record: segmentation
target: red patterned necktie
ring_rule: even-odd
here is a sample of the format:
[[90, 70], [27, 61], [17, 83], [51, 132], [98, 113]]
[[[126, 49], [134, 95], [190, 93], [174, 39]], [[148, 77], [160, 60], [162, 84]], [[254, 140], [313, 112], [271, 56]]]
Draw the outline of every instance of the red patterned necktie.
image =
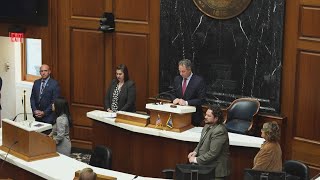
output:
[[184, 78], [183, 84], [182, 87], [182, 95], [184, 95], [187, 85], [187, 78]]

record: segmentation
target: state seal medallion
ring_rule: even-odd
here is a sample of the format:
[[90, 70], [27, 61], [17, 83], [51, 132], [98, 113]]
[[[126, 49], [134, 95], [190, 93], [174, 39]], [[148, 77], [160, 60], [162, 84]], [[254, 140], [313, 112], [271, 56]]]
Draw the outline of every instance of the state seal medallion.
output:
[[248, 6], [251, 2], [251, 0], [193, 0], [193, 1], [198, 8], [202, 12], [210, 17], [218, 19], [228, 19], [236, 16], [242, 13]]

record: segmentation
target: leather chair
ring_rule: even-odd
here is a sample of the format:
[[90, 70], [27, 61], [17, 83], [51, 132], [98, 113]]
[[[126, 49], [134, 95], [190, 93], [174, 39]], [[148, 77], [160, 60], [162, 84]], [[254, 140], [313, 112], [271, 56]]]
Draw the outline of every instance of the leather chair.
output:
[[89, 165], [106, 169], [111, 169], [112, 165], [112, 153], [111, 149], [107, 147], [102, 145], [97, 145], [99, 146], [96, 146], [91, 156], [90, 160]]
[[164, 176], [165, 179], [173, 179], [174, 178], [175, 170], [173, 169], [165, 169], [163, 170], [162, 171], [162, 172]]
[[227, 108], [227, 117], [225, 121], [226, 128], [227, 128], [229, 132], [231, 132], [241, 134], [247, 134], [252, 135], [251, 131], [254, 123], [253, 121], [255, 116], [258, 112], [260, 107], [260, 103], [257, 99], [249, 98], [240, 98], [235, 100], [234, 100], [231, 105]]
[[307, 167], [304, 163], [294, 160], [287, 160], [283, 165], [283, 171], [287, 173], [287, 179], [294, 179], [305, 180], [309, 180], [309, 170], [308, 165]]

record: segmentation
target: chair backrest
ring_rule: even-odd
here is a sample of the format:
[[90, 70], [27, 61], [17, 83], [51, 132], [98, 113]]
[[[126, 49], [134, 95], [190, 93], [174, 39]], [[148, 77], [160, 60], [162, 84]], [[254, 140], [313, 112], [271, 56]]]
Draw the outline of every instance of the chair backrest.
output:
[[250, 121], [253, 119], [254, 115], [258, 113], [260, 106], [260, 104], [258, 100], [251, 98], [240, 98], [235, 100], [234, 100], [227, 110], [227, 121], [233, 119], [239, 119], [243, 120]]
[[89, 164], [93, 166], [107, 169], [111, 169], [112, 163], [112, 153], [111, 149], [107, 147], [102, 145], [97, 145], [99, 146], [96, 146], [91, 156]]
[[255, 131], [256, 131], [255, 126], [254, 128], [255, 123], [253, 123], [254, 116], [258, 113], [260, 106], [260, 104], [258, 100], [251, 98], [241, 98], [234, 101], [233, 101], [231, 105], [227, 108], [227, 118], [225, 122], [226, 127], [229, 132], [237, 133], [239, 134], [243, 134], [254, 135]]
[[309, 170], [308, 165], [307, 167], [304, 163], [294, 160], [287, 160], [283, 165], [283, 171], [287, 173], [288, 174], [299, 177], [300, 179], [301, 180], [309, 180]]

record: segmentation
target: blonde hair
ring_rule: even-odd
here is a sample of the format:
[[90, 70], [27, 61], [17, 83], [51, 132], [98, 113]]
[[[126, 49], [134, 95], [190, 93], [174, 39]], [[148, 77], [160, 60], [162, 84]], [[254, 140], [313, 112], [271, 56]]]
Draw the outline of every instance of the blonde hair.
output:
[[263, 124], [262, 132], [263, 131], [264, 131], [266, 136], [265, 137], [266, 140], [268, 141], [275, 142], [279, 142], [280, 138], [280, 128], [278, 124], [276, 124], [278, 123], [274, 121], [272, 122], [267, 122]]

